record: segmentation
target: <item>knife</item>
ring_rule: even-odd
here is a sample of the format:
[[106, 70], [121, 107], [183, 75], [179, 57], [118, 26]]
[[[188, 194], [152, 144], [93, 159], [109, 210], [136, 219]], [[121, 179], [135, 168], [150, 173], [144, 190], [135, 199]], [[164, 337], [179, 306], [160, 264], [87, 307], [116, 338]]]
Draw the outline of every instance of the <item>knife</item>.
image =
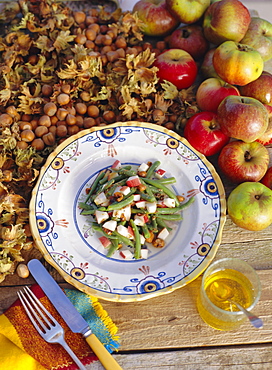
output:
[[28, 262], [28, 267], [32, 275], [56, 309], [70, 328], [73, 333], [81, 333], [106, 370], [123, 370], [112, 356], [91, 330], [88, 324], [71, 302], [53, 278], [39, 260], [33, 259]]

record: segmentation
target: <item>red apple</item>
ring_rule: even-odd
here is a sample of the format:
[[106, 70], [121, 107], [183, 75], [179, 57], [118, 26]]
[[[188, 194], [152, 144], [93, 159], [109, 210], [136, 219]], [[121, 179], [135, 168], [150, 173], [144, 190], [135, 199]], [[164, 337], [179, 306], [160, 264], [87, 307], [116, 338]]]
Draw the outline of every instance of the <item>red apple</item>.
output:
[[252, 142], [262, 136], [267, 129], [269, 120], [268, 114], [267, 110], [261, 102], [253, 98], [240, 96], [231, 95], [226, 97], [220, 104], [218, 108], [218, 122], [224, 134], [236, 139], [245, 141], [246, 142]]
[[223, 174], [233, 182], [236, 183], [240, 183], [246, 181], [259, 181], [263, 177], [266, 172], [268, 168], [269, 160], [269, 153], [266, 147], [259, 143], [258, 142], [246, 143], [240, 140], [229, 142], [221, 151], [218, 158], [218, 165]]
[[247, 31], [241, 42], [254, 48], [260, 53], [264, 61], [266, 61], [272, 58], [272, 24], [268, 21], [264, 19], [257, 17], [252, 17]]
[[208, 157], [217, 153], [228, 143], [230, 138], [221, 132], [217, 120], [217, 115], [213, 112], [201, 112], [196, 114], [189, 118], [185, 126], [184, 132], [184, 136], [193, 147], [201, 153]]
[[141, 27], [142, 32], [146, 35], [151, 36], [164, 36], [170, 33], [179, 25], [179, 21], [170, 13], [166, 7], [165, 0], [140, 0], [134, 5], [132, 13], [137, 12], [139, 18], [142, 22]]
[[164, 80], [168, 81], [175, 85], [179, 90], [190, 87], [194, 82], [196, 78], [197, 74], [197, 67], [196, 63], [189, 53], [183, 50], [179, 49], [170, 49], [161, 53], [155, 60], [154, 64], [158, 69], [157, 75], [162, 83]]
[[272, 222], [272, 191], [259, 182], [245, 182], [238, 185], [230, 194], [227, 201], [228, 214], [233, 222], [238, 226], [245, 229], [253, 231], [260, 231], [268, 227]]
[[204, 34], [208, 41], [216, 45], [218, 45], [225, 41], [230, 40], [238, 42], [243, 38], [248, 28], [251, 19], [249, 11], [239, 0], [221, 0], [210, 5], [206, 11], [204, 16], [203, 25]]
[[262, 135], [257, 139], [255, 140], [257, 141], [263, 144], [263, 145], [267, 145], [272, 144], [272, 106], [268, 105], [264, 105], [268, 112], [269, 121], [268, 122], [268, 126], [266, 130], [263, 135]]
[[255, 80], [260, 76], [263, 71], [264, 62], [259, 52], [253, 48], [246, 45], [242, 44], [232, 41], [226, 41], [219, 45], [216, 49], [214, 53], [213, 60], [213, 64], [216, 72], [222, 79], [230, 84], [242, 86], [247, 84]]
[[198, 59], [202, 58], [209, 49], [209, 43], [204, 36], [203, 31], [201, 26], [195, 24], [193, 25], [186, 25], [175, 30], [169, 37], [168, 42], [170, 48], [178, 48], [187, 51], [194, 59]]
[[218, 107], [221, 102], [226, 96], [233, 95], [240, 95], [239, 91], [236, 87], [229, 84], [218, 78], [208, 78], [201, 83], [198, 88], [196, 94], [196, 101], [199, 107], [203, 111], [210, 111], [217, 112]]
[[272, 74], [266, 71], [263, 71], [261, 75], [255, 80], [239, 88], [241, 95], [252, 97], [258, 100], [264, 104], [271, 104], [272, 106]]
[[269, 167], [263, 178], [261, 179], [261, 183], [263, 184], [272, 190], [272, 167]]
[[181, 23], [190, 24], [197, 22], [203, 15], [205, 11], [208, 7], [210, 4], [210, 0], [166, 0], [167, 7], [168, 9]]
[[219, 77], [214, 68], [213, 63], [213, 56], [216, 49], [217, 48], [211, 48], [205, 55], [202, 63], [200, 68], [201, 74], [202, 74], [204, 78], [210, 78], [212, 77], [219, 78]]

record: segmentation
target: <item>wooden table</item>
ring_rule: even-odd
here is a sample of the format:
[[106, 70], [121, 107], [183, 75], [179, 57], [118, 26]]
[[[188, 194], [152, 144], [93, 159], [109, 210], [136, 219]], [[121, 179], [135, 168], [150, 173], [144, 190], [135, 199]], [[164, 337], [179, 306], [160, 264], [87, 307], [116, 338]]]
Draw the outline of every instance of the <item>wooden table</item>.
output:
[[[144, 301], [133, 303], [119, 303], [100, 300], [102, 304], [118, 327], [121, 341], [120, 353], [114, 355], [124, 370], [194, 369], [270, 369], [272, 364], [272, 225], [261, 232], [251, 232], [238, 227], [227, 217], [220, 246], [215, 259], [226, 257], [236, 257], [245, 260], [257, 270], [262, 284], [262, 292], [260, 301], [254, 311], [257, 315], [261, 316], [264, 322], [264, 328], [259, 330], [255, 329], [246, 321], [238, 330], [229, 332], [221, 332], [208, 327], [201, 319], [198, 314], [195, 303], [201, 280], [201, 276], [186, 286], [171, 293]], [[7, 277], [0, 285], [0, 313], [7, 308], [15, 301], [17, 291], [22, 285], [31, 284], [35, 281], [30, 277], [26, 279], [21, 279], [15, 274]], [[67, 286], [60, 275], [50, 266], [46, 264], [48, 269], [61, 286]], [[26, 261], [32, 258], [41, 258], [40, 252], [34, 249], [25, 256]], [[226, 179], [222, 178], [227, 196], [234, 186], [228, 183]], [[102, 366], [98, 364], [92, 364], [88, 369], [102, 370]], [[269, 148], [272, 164], [272, 144]]]
[[[272, 225], [262, 232], [251, 232], [235, 226], [228, 217], [223, 232], [222, 241], [215, 259], [226, 257], [236, 257], [245, 260], [257, 270], [262, 286], [262, 292], [260, 300], [254, 311], [257, 315], [261, 316], [264, 322], [264, 328], [260, 330], [254, 329], [247, 321], [237, 330], [229, 332], [221, 332], [208, 327], [201, 319], [198, 314], [195, 303], [201, 280], [201, 276], [186, 286], [169, 294], [137, 303], [121, 303], [100, 301], [118, 327], [121, 341], [121, 346], [119, 352], [113, 355], [125, 370], [172, 370], [176, 369], [189, 370], [249, 369], [264, 370], [272, 368]], [[16, 292], [25, 284], [31, 285], [34, 281], [31, 277], [24, 279], [20, 279], [15, 275], [7, 277], [0, 285], [0, 314], [16, 300]], [[61, 286], [68, 286], [56, 271], [47, 264], [48, 269]], [[258, 9], [258, 4], [268, 5], [266, 1], [256, 1], [248, 0], [243, 2], [252, 9]], [[42, 258], [38, 250], [33, 250], [25, 256], [26, 261], [32, 258]], [[88, 366], [89, 370], [101, 370], [102, 366], [98, 362]], [[233, 187], [223, 178], [227, 196]], [[272, 163], [272, 145], [269, 149]], [[266, 18], [272, 17], [270, 12]]]

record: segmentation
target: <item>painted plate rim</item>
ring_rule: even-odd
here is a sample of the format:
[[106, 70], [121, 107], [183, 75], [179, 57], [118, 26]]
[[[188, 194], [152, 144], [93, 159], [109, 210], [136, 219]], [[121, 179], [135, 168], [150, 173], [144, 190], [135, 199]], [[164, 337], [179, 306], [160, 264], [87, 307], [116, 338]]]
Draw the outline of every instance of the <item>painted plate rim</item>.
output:
[[[48, 157], [40, 172], [38, 180], [32, 192], [29, 209], [29, 219], [32, 235], [35, 243], [46, 261], [57, 270], [64, 280], [79, 290], [102, 299], [110, 301], [125, 302], [139, 301], [149, 299], [160, 295], [167, 294], [186, 285], [197, 278], [207, 268], [214, 258], [221, 242], [224, 225], [226, 221], [226, 204], [225, 191], [221, 180], [213, 165], [207, 159], [207, 158], [192, 147], [187, 140], [176, 133], [161, 126], [156, 125], [143, 122], [127, 121], [129, 122], [119, 122], [105, 126], [97, 126], [90, 129], [86, 129], [68, 138], [57, 147]], [[208, 254], [198, 266], [187, 276], [183, 277], [183, 279], [167, 287], [146, 293], [137, 293], [129, 295], [116, 293], [108, 293], [94, 288], [83, 283], [66, 272], [49, 253], [42, 240], [37, 227], [36, 216], [36, 210], [37, 194], [42, 178], [55, 157], [72, 143], [85, 136], [96, 132], [108, 129], [114, 129], [120, 127], [140, 127], [144, 129], [155, 131], [169, 136], [177, 140], [188, 148], [197, 156], [210, 172], [216, 184], [219, 195], [220, 211], [219, 222], [219, 226], [216, 234], [216, 238], [213, 243]]]

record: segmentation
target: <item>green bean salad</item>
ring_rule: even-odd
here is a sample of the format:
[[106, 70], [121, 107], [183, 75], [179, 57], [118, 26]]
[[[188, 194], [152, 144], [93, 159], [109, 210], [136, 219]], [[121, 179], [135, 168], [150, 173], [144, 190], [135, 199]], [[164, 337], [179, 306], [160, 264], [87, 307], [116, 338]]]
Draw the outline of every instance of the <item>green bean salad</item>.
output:
[[160, 168], [160, 161], [143, 163], [135, 168], [131, 165], [123, 165], [117, 159], [110, 167], [99, 172], [91, 187], [86, 189], [86, 198], [84, 202], [79, 202], [79, 207], [82, 215], [92, 217], [92, 228], [100, 234], [99, 240], [106, 251], [106, 256], [111, 257], [118, 250], [121, 257], [125, 259], [147, 259], [149, 250], [147, 245], [151, 244], [156, 248], [164, 248], [167, 238], [172, 229], [171, 223], [182, 221], [181, 212], [194, 201], [194, 197], [189, 198], [186, 202], [184, 197], [175, 194], [174, 190], [169, 186], [176, 182], [175, 177], [165, 177], [166, 171]]

